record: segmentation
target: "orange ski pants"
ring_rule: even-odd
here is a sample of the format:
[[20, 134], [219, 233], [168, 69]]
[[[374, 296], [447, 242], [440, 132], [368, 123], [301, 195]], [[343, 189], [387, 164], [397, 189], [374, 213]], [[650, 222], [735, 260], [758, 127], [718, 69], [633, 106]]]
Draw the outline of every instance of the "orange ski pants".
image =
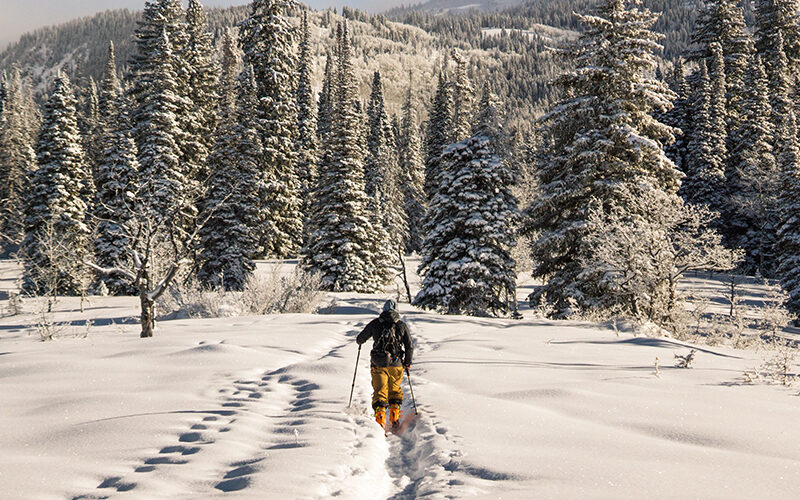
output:
[[373, 392], [372, 401], [373, 408], [382, 407], [386, 407], [391, 404], [401, 405], [403, 398], [403, 394], [401, 385], [403, 374], [403, 367], [392, 367], [372, 367], [371, 371]]

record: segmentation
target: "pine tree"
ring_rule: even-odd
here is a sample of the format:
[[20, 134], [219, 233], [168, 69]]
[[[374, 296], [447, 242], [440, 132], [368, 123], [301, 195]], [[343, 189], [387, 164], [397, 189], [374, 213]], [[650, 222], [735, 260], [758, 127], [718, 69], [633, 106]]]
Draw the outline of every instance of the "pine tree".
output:
[[435, 194], [435, 189], [438, 184], [439, 159], [445, 147], [453, 142], [454, 132], [454, 126], [452, 116], [453, 103], [451, 94], [444, 74], [440, 73], [436, 92], [433, 99], [429, 113], [429, 118], [426, 137], [426, 148], [424, 189], [428, 202]]
[[784, 48], [782, 33], [778, 32], [771, 61], [766, 59], [767, 56], [763, 56], [769, 84], [770, 102], [772, 113], [770, 119], [775, 130], [779, 130], [784, 123], [787, 116], [793, 109], [793, 103], [791, 98], [793, 90], [791, 70]]
[[[263, 182], [260, 161], [262, 150], [255, 117], [251, 110], [257, 105], [256, 88], [252, 68], [248, 66], [240, 75], [237, 87], [220, 88], [223, 102], [235, 102], [233, 106], [223, 105], [220, 110], [213, 151], [209, 159], [212, 170], [211, 182], [203, 204], [205, 209], [200, 218], [207, 221], [200, 231], [200, 268], [198, 274], [200, 281], [207, 286], [223, 287], [228, 290], [242, 290], [248, 278], [256, 268], [252, 258], [258, 252], [257, 228], [259, 221], [258, 206], [259, 184]], [[235, 62], [227, 58], [223, 68], [223, 82], [230, 81], [228, 77], [235, 68]]]
[[185, 121], [184, 128], [187, 134], [187, 140], [184, 146], [184, 157], [186, 162], [194, 167], [189, 173], [196, 185], [206, 184], [209, 173], [205, 163], [211, 148], [216, 124], [216, 108], [218, 99], [217, 90], [219, 72], [212, 36], [209, 32], [205, 12], [198, 0], [189, 0], [186, 17], [187, 44], [185, 54], [185, 60], [190, 70], [186, 96], [191, 101], [190, 119]]
[[253, 0], [250, 17], [240, 25], [240, 44], [244, 52], [244, 61], [253, 67], [257, 87], [258, 105], [256, 109], [264, 154], [262, 170], [267, 179], [266, 191], [261, 198], [266, 202], [260, 211], [264, 218], [262, 229], [259, 239], [265, 255], [283, 258], [298, 254], [303, 234], [303, 220], [299, 195], [299, 185], [296, 169], [297, 156], [294, 150], [294, 142], [297, 135], [297, 109], [294, 92], [297, 62], [293, 47], [294, 41], [293, 29], [285, 15], [294, 4], [288, 0]]
[[[540, 195], [526, 210], [526, 229], [533, 238], [531, 253], [536, 266], [533, 275], [546, 281], [530, 298], [533, 305], [546, 303], [554, 307], [554, 316], [563, 317], [583, 311], [619, 309], [636, 313], [643, 295], [624, 297], [608, 292], [618, 281], [592, 262], [599, 249], [593, 242], [601, 226], [589, 223], [595, 213], [603, 218], [622, 213], [633, 226], [645, 221], [651, 227], [661, 227], [660, 231], [642, 236], [654, 247], [667, 247], [666, 222], [661, 214], [681, 202], [677, 195], [681, 175], [663, 152], [663, 145], [674, 141], [673, 129], [652, 118], [653, 111], [665, 111], [675, 96], [664, 84], [647, 76], [654, 70], [658, 35], [649, 30], [659, 17], [649, 11], [630, 6], [621, 0], [603, 0], [592, 15], [579, 15], [579, 21], [588, 28], [566, 53], [576, 68], [555, 80], [566, 96], [542, 119], [545, 149], [539, 167]], [[660, 280], [646, 280], [654, 285], [646, 291], [647, 297], [668, 296], [670, 291]], [[634, 271], [644, 277], [656, 270], [644, 264]], [[641, 262], [649, 262], [648, 255], [639, 255]]]
[[800, 3], [796, 0], [755, 0], [755, 27], [756, 49], [763, 59], [769, 79], [773, 79], [773, 72], [780, 56], [779, 52], [784, 52], [790, 62], [790, 66], [796, 70], [800, 60]]
[[[95, 181], [97, 192], [97, 202], [94, 208], [94, 214], [97, 226], [94, 248], [95, 263], [102, 268], [125, 268], [130, 267], [131, 225], [136, 209], [136, 195], [138, 188], [138, 164], [136, 147], [131, 135], [131, 126], [129, 116], [129, 104], [124, 94], [118, 91], [116, 99], [112, 102], [107, 101], [108, 109], [106, 119], [102, 141], [103, 151], [102, 160], [98, 166]], [[109, 293], [116, 295], [129, 295], [137, 293], [129, 279], [116, 274], [111, 274], [98, 277], [98, 286], [101, 281]], [[110, 99], [110, 95], [104, 93], [105, 99]]]
[[504, 315], [516, 310], [516, 282], [515, 263], [509, 252], [515, 243], [518, 214], [517, 202], [511, 191], [511, 185], [516, 181], [513, 172], [492, 150], [492, 138], [485, 134], [494, 128], [490, 114], [485, 113], [480, 116], [486, 120], [476, 124], [474, 136], [450, 146], [443, 153], [438, 187], [431, 203], [419, 271], [423, 276], [422, 288], [414, 300], [415, 305], [449, 314], [492, 315]]
[[682, 172], [687, 173], [686, 161], [688, 146], [692, 136], [692, 126], [693, 120], [688, 119], [693, 114], [691, 93], [685, 71], [684, 63], [682, 58], [677, 58], [674, 63], [670, 86], [676, 97], [673, 108], [662, 115], [662, 122], [682, 132], [677, 133], [675, 142], [665, 146], [665, 153]]
[[85, 201], [87, 186], [91, 181], [85, 157], [81, 145], [77, 119], [77, 104], [69, 80], [62, 72], [56, 76], [53, 92], [43, 109], [43, 120], [36, 147], [38, 169], [31, 174], [25, 206], [25, 237], [20, 248], [24, 267], [23, 287], [28, 291], [35, 292], [76, 294], [82, 290], [81, 276], [84, 261], [87, 256], [90, 230], [86, 223], [87, 205]]
[[90, 78], [84, 102], [81, 110], [79, 110], [78, 117], [79, 131], [87, 161], [93, 180], [98, 166], [102, 159], [102, 147], [100, 143], [100, 139], [102, 135], [102, 122], [99, 107], [99, 100], [97, 88], [93, 78]]
[[114, 118], [117, 112], [113, 108], [119, 96], [120, 89], [120, 85], [117, 73], [115, 51], [113, 41], [109, 41], [108, 56], [106, 66], [101, 84], [98, 106], [100, 120], [105, 122]]
[[191, 70], [185, 58], [188, 42], [183, 10], [180, 0], [158, 0], [147, 3], [135, 34], [136, 51], [130, 62], [132, 87], [130, 93], [133, 134], [139, 157], [142, 202], [156, 222], [172, 230], [191, 231], [197, 212], [195, 201], [198, 187], [195, 181], [198, 165], [190, 161], [197, 150], [195, 137], [187, 131], [187, 124], [194, 119], [188, 88]]
[[138, 147], [138, 160], [140, 167], [140, 201], [146, 208], [153, 223], [162, 224], [169, 230], [178, 230], [185, 226], [185, 221], [194, 218], [194, 206], [189, 199], [187, 172], [182, 168], [181, 155], [178, 138], [181, 134], [177, 116], [184, 107], [185, 101], [177, 93], [179, 86], [173, 64], [172, 48], [165, 28], [158, 44], [154, 48], [153, 69], [150, 86], [148, 90], [149, 98], [145, 106], [138, 110], [139, 125], [133, 130], [139, 130], [141, 138]]
[[727, 193], [729, 200], [726, 232], [729, 246], [745, 248], [746, 254], [746, 269], [752, 273], [757, 267], [759, 248], [764, 240], [763, 232], [759, 229], [761, 222], [767, 222], [763, 217], [763, 210], [754, 208], [761, 206], [760, 200], [767, 177], [776, 171], [772, 145], [774, 130], [770, 118], [772, 114], [769, 100], [767, 80], [760, 56], [756, 55], [745, 78], [745, 84], [750, 90], [750, 96], [742, 102], [743, 118], [740, 128], [735, 133], [735, 149], [731, 153], [738, 161], [734, 169], [726, 173]]
[[[480, 100], [475, 117], [475, 122], [472, 128], [473, 135], [480, 135], [489, 138], [493, 151], [497, 151], [500, 156], [504, 156], [511, 151], [509, 135], [505, 129], [503, 111], [503, 107], [497, 95], [492, 92], [489, 82], [487, 80], [483, 87]], [[505, 162], [510, 165], [512, 163], [504, 158]]]
[[2, 237], [0, 244], [5, 254], [15, 251], [23, 240], [24, 202], [24, 194], [26, 190], [26, 173], [35, 167], [35, 153], [33, 147], [33, 138], [29, 127], [30, 113], [19, 69], [14, 66], [5, 84], [5, 96], [2, 115], [0, 113], [0, 204], [0, 233]]
[[455, 48], [451, 53], [452, 57], [456, 64], [456, 69], [455, 76], [452, 82], [453, 122], [453, 140], [460, 141], [470, 136], [473, 120], [474, 92], [467, 73], [467, 61]]
[[333, 107], [332, 96], [332, 88], [334, 65], [333, 54], [329, 50], [327, 54], [322, 86], [318, 99], [317, 137], [319, 144], [326, 144], [331, 127], [331, 116]]
[[409, 228], [409, 235], [405, 243], [405, 252], [410, 253], [420, 251], [424, 233], [425, 206], [424, 183], [424, 167], [418, 130], [416, 114], [413, 107], [411, 86], [409, 86], [405, 102], [403, 106], [399, 137], [399, 150], [398, 155], [400, 183], [403, 194], [403, 204]]
[[693, 136], [689, 145], [686, 177], [681, 188], [682, 197], [689, 203], [706, 205], [713, 211], [720, 213], [726, 208], [725, 188], [726, 134], [724, 90], [724, 67], [719, 43], [712, 45], [715, 56], [712, 60], [713, 64], [710, 72], [706, 69], [705, 62], [701, 60], [698, 92], [695, 99]]
[[[385, 248], [389, 248], [390, 256], [403, 247], [408, 235], [408, 224], [404, 207], [403, 195], [399, 185], [400, 177], [395, 137], [390, 120], [385, 108], [385, 102], [380, 72], [375, 71], [371, 95], [367, 110], [368, 123], [367, 140], [367, 157], [365, 167], [365, 188], [367, 196], [374, 200], [377, 206], [376, 211], [382, 216], [372, 221], [374, 225], [384, 227], [388, 240], [380, 244]], [[394, 256], [390, 260], [397, 260]]]
[[794, 112], [790, 111], [786, 118], [785, 125], [781, 130], [781, 149], [778, 155], [777, 160], [780, 171], [780, 186], [778, 202], [778, 212], [779, 220], [777, 228], [777, 241], [775, 247], [777, 251], [777, 274], [780, 278], [783, 288], [789, 296], [786, 306], [792, 314], [796, 316], [800, 315], [800, 208], [798, 204], [800, 200], [800, 146], [798, 142], [798, 131]]
[[299, 46], [299, 57], [296, 96], [297, 108], [297, 132], [296, 149], [298, 153], [297, 170], [300, 191], [303, 201], [303, 213], [308, 214], [310, 206], [310, 197], [315, 175], [318, 144], [317, 139], [318, 127], [314, 105], [314, 98], [312, 86], [313, 70], [313, 65], [311, 41], [311, 31], [308, 19], [308, 11], [303, 11], [301, 38]]
[[366, 152], [361, 133], [362, 114], [360, 110], [358, 90], [350, 52], [350, 41], [347, 26], [340, 24], [337, 29], [337, 64], [335, 78], [331, 80], [331, 127], [318, 168], [311, 215], [311, 232], [306, 250], [305, 266], [321, 274], [323, 286], [329, 290], [372, 292], [384, 284], [387, 278], [385, 263], [380, 262], [381, 257], [373, 253], [375, 242], [381, 240], [371, 222], [367, 209], [369, 201], [364, 190], [364, 160]]
[[[743, 84], [750, 56], [754, 51], [753, 42], [747, 30], [742, 8], [738, 7], [739, 0], [714, 0], [703, 4], [698, 14], [695, 31], [692, 37], [693, 46], [688, 55], [689, 61], [696, 62], [703, 60], [710, 66], [715, 55], [712, 45], [716, 43], [721, 49], [724, 62], [725, 86], [726, 130], [727, 134], [726, 145], [729, 152], [736, 148], [735, 131], [740, 127], [744, 112], [741, 102], [748, 97], [749, 89]], [[727, 155], [726, 166], [728, 170], [734, 169], [741, 160], [734, 155]], [[722, 227], [728, 226], [728, 221], [724, 219]]]

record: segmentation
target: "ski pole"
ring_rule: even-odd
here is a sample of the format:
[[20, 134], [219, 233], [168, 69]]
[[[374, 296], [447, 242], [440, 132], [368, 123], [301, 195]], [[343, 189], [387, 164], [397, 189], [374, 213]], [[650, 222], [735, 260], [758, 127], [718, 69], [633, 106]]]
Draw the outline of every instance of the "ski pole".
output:
[[356, 380], [356, 377], [359, 359], [362, 345], [360, 343], [359, 345], [358, 352], [354, 374], [352, 386], [351, 385], [351, 390], [349, 402], [347, 408], [350, 408], [352, 401], [353, 393]]
[[405, 369], [410, 390], [412, 398], [412, 402], [414, 407], [415, 413], [415, 415], [419, 415], [416, 404], [413, 390], [413, 386], [411, 382], [410, 375], [408, 368], [409, 367], [405, 367]]

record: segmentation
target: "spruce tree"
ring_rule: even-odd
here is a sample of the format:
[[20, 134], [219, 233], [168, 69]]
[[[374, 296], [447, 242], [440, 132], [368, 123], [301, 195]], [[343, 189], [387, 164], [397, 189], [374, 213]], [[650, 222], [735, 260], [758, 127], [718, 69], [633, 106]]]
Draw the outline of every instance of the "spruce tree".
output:
[[400, 127], [398, 155], [400, 184], [403, 196], [403, 204], [409, 228], [408, 238], [405, 243], [405, 252], [410, 253], [420, 251], [424, 232], [425, 206], [424, 183], [424, 169], [416, 115], [413, 104], [411, 86], [409, 86], [402, 112], [402, 119]]
[[297, 135], [297, 109], [294, 91], [296, 84], [296, 60], [293, 29], [286, 16], [294, 3], [288, 0], [253, 0], [250, 17], [240, 25], [240, 44], [243, 50], [245, 62], [253, 67], [257, 87], [258, 105], [255, 111], [259, 121], [259, 130], [264, 153], [262, 168], [266, 180], [266, 192], [261, 196], [265, 203], [260, 210], [264, 218], [261, 232], [258, 236], [263, 249], [263, 255], [283, 258], [297, 254], [301, 244], [303, 232], [303, 221], [296, 168], [297, 156], [294, 150], [294, 142]]
[[295, 147], [298, 153], [297, 164], [297, 171], [300, 193], [303, 200], [303, 213], [308, 214], [310, 203], [310, 196], [315, 175], [318, 144], [317, 139], [318, 127], [315, 109], [312, 85], [313, 73], [313, 63], [311, 41], [311, 31], [308, 19], [308, 12], [304, 9], [301, 30], [301, 38], [299, 46], [299, 54], [296, 96], [297, 108], [297, 138]]
[[460, 141], [470, 136], [473, 122], [474, 90], [469, 80], [467, 69], [467, 61], [455, 48], [451, 53], [456, 65], [456, 69], [452, 84], [453, 122], [453, 140]]
[[[659, 36], [650, 30], [658, 16], [632, 2], [603, 0], [592, 15], [578, 15], [586, 30], [566, 53], [576, 68], [555, 80], [566, 96], [542, 118], [543, 154], [539, 167], [540, 196], [527, 208], [526, 229], [533, 238], [531, 252], [535, 265], [533, 276], [545, 280], [545, 284], [530, 296], [532, 305], [546, 303], [553, 307], [555, 316], [560, 317], [595, 309], [637, 312], [639, 300], [631, 297], [623, 298], [608, 291], [615, 281], [607, 282], [605, 270], [593, 263], [599, 249], [592, 241], [602, 229], [589, 222], [595, 214], [601, 218], [623, 213], [632, 224], [641, 221], [662, 229], [644, 236], [652, 246], [668, 246], [664, 213], [681, 202], [677, 195], [681, 175], [663, 152], [663, 145], [674, 141], [673, 129], [652, 118], [653, 112], [666, 110], [675, 96], [664, 84], [649, 77], [656, 65], [654, 54]], [[647, 297], [668, 296], [670, 291], [658, 280], [652, 279], [653, 286], [647, 290]], [[643, 276], [656, 272], [651, 266], [644, 265], [635, 271]], [[638, 255], [642, 262], [649, 261], [647, 255]]]
[[681, 194], [688, 203], [706, 205], [713, 211], [720, 213], [726, 208], [725, 188], [726, 134], [724, 91], [724, 68], [719, 44], [713, 43], [712, 47], [715, 55], [711, 71], [707, 71], [704, 59], [700, 64], [700, 75], [698, 81], [698, 91], [695, 98], [693, 136], [689, 145], [686, 177], [681, 187]]
[[767, 79], [760, 56], [756, 55], [748, 72], [745, 77], [745, 83], [751, 94], [741, 103], [744, 113], [740, 128], [735, 132], [735, 148], [731, 153], [738, 161], [735, 167], [727, 173], [726, 189], [729, 200], [726, 232], [729, 246], [743, 248], [746, 253], [746, 270], [754, 273], [759, 253], [758, 249], [764, 240], [763, 231], [757, 228], [766, 220], [754, 208], [760, 206], [764, 187], [768, 176], [775, 172], [775, 161], [773, 155], [773, 142], [774, 128], [770, 120], [772, 114], [769, 99]]
[[368, 200], [365, 192], [364, 169], [365, 147], [361, 133], [362, 115], [359, 104], [358, 88], [350, 52], [350, 41], [347, 26], [340, 24], [337, 29], [337, 64], [335, 77], [331, 82], [331, 127], [318, 168], [311, 217], [311, 232], [305, 254], [305, 266], [321, 275], [323, 286], [328, 290], [370, 292], [378, 290], [387, 280], [385, 264], [373, 252], [375, 242], [379, 241], [367, 210]]
[[187, 131], [187, 124], [194, 119], [188, 88], [191, 70], [185, 58], [188, 42], [183, 10], [180, 0], [158, 0], [145, 3], [143, 15], [135, 34], [136, 50], [130, 62], [132, 84], [130, 93], [133, 134], [139, 157], [142, 202], [156, 222], [179, 232], [191, 231], [197, 211], [195, 202], [198, 187], [195, 181], [198, 165], [190, 161], [197, 150], [195, 137]]
[[119, 96], [120, 89], [120, 85], [117, 73], [115, 51], [113, 41], [109, 41], [108, 52], [106, 67], [104, 72], [99, 95], [99, 116], [101, 121], [105, 122], [113, 119], [116, 115], [116, 110], [113, 108]]
[[490, 315], [504, 315], [516, 310], [516, 282], [515, 263], [510, 252], [515, 243], [518, 214], [517, 202], [510, 189], [516, 180], [513, 171], [492, 150], [492, 139], [487, 133], [495, 127], [488, 112], [479, 116], [487, 120], [476, 123], [474, 136], [446, 148], [441, 158], [441, 170], [435, 195], [431, 201], [419, 272], [423, 275], [422, 288], [413, 301], [415, 305], [449, 314]]
[[185, 100], [177, 94], [179, 86], [173, 64], [172, 48], [166, 29], [163, 29], [159, 44], [154, 46], [154, 66], [148, 91], [149, 99], [145, 106], [138, 110], [138, 125], [133, 129], [140, 132], [140, 141], [138, 145], [138, 160], [140, 167], [140, 193], [139, 202], [143, 204], [154, 223], [164, 225], [165, 230], [179, 230], [186, 227], [184, 221], [194, 218], [194, 206], [189, 199], [187, 172], [183, 167], [178, 139], [181, 133], [177, 115], [184, 108]]
[[189, 113], [190, 119], [185, 121], [185, 129], [187, 136], [184, 153], [185, 161], [195, 168], [189, 173], [196, 185], [206, 183], [209, 173], [205, 163], [211, 148], [216, 124], [217, 90], [219, 71], [212, 36], [209, 31], [204, 9], [198, 0], [189, 0], [186, 16], [187, 45], [184, 58], [190, 70], [186, 95], [191, 103]]
[[319, 144], [326, 144], [331, 125], [331, 116], [333, 107], [332, 94], [334, 63], [332, 52], [327, 51], [326, 61], [321, 90], [319, 94], [318, 101], [317, 136]]
[[56, 77], [52, 94], [43, 109], [43, 119], [36, 145], [36, 164], [38, 168], [31, 175], [25, 203], [25, 236], [20, 251], [24, 267], [23, 288], [35, 293], [78, 294], [82, 289], [83, 264], [88, 253], [90, 230], [86, 223], [87, 205], [85, 198], [87, 186], [91, 181], [85, 156], [82, 149], [77, 117], [77, 102], [68, 78], [60, 72]]
[[778, 214], [777, 239], [776, 246], [777, 274], [788, 297], [786, 306], [795, 317], [800, 316], [800, 205], [800, 146], [797, 138], [798, 131], [794, 112], [790, 111], [786, 118], [785, 125], [780, 131], [781, 141], [781, 147], [777, 157], [777, 161], [780, 172], [780, 186], [778, 202]]
[[5, 84], [5, 96], [2, 115], [0, 113], [0, 204], [0, 228], [2, 253], [7, 254], [16, 250], [23, 239], [24, 199], [26, 188], [26, 176], [29, 170], [34, 169], [35, 155], [31, 131], [29, 127], [30, 113], [19, 69], [14, 66]]
[[[252, 258], [258, 252], [257, 227], [259, 223], [258, 205], [259, 185], [264, 179], [259, 165], [262, 150], [255, 116], [252, 112], [253, 106], [257, 105], [256, 88], [252, 68], [248, 66], [240, 75], [237, 87], [220, 88], [223, 102], [234, 103], [220, 108], [214, 147], [209, 159], [212, 171], [211, 180], [203, 205], [205, 209], [200, 218], [208, 221], [201, 229], [199, 242], [201, 263], [197, 278], [206, 286], [223, 287], [228, 290], [242, 290], [248, 278], [256, 268]], [[228, 75], [236, 68], [231, 66], [232, 61], [228, 60], [223, 66], [223, 82], [230, 81]]]
[[428, 202], [433, 198], [438, 181], [439, 165], [439, 159], [445, 147], [453, 142], [454, 133], [452, 96], [444, 73], [439, 74], [437, 88], [430, 107], [426, 138], [425, 176], [424, 189]]
[[689, 84], [686, 76], [683, 59], [679, 57], [675, 60], [669, 86], [676, 96], [673, 108], [663, 114], [662, 119], [665, 124], [681, 131], [676, 136], [675, 142], [665, 146], [665, 153], [682, 172], [687, 173], [686, 163], [688, 146], [693, 133], [691, 116], [693, 112], [692, 107], [692, 97]]
[[[98, 166], [95, 178], [97, 193], [94, 214], [97, 226], [94, 248], [95, 263], [102, 268], [130, 268], [131, 252], [132, 223], [136, 209], [136, 196], [138, 189], [138, 164], [136, 147], [131, 135], [131, 126], [129, 116], [129, 104], [124, 93], [118, 92], [115, 101], [109, 103], [102, 140], [103, 151], [102, 160]], [[98, 276], [98, 286], [101, 281], [108, 292], [115, 295], [130, 295], [138, 292], [126, 277], [115, 274]], [[111, 99], [107, 93], [104, 99]]]
[[793, 86], [792, 69], [790, 68], [789, 61], [783, 48], [784, 47], [782, 34], [778, 32], [774, 48], [774, 53], [768, 56], [772, 58], [771, 62], [766, 59], [767, 56], [762, 56], [766, 67], [770, 94], [770, 102], [772, 113], [770, 119], [775, 130], [779, 130], [784, 123], [787, 116], [794, 106], [792, 100]]
[[396, 260], [396, 252], [403, 248], [408, 235], [408, 224], [405, 213], [403, 196], [400, 186], [400, 177], [395, 137], [388, 114], [385, 109], [385, 102], [380, 72], [376, 71], [373, 76], [372, 92], [367, 109], [368, 126], [367, 135], [367, 156], [365, 166], [365, 188], [367, 196], [374, 200], [379, 217], [373, 220], [374, 225], [384, 228], [388, 239], [379, 245], [388, 249], [393, 261]]
[[796, 70], [800, 60], [800, 15], [798, 11], [800, 7], [798, 0], [758, 0], [754, 1], [755, 9], [755, 27], [756, 49], [763, 59], [769, 79], [773, 79], [772, 74], [780, 56], [779, 52], [784, 52], [792, 68]]

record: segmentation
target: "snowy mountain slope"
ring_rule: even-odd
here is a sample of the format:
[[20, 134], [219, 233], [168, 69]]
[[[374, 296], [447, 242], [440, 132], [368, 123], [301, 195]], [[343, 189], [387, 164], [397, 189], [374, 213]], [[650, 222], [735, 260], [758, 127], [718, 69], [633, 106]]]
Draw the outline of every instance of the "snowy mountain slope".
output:
[[[124, 10], [104, 11], [93, 16], [46, 28], [24, 35], [19, 41], [0, 53], [0, 72], [16, 63], [32, 81], [38, 92], [42, 93], [58, 70], [63, 70], [80, 85], [85, 85], [90, 76], [99, 81], [105, 66], [109, 39], [114, 42], [120, 71], [123, 75], [134, 49], [134, 33], [140, 13]], [[420, 28], [384, 20], [369, 23], [351, 19], [349, 23], [354, 40], [354, 62], [363, 94], [368, 95], [373, 72], [380, 68], [387, 82], [386, 95], [392, 111], [398, 111], [405, 97], [410, 73], [415, 82], [430, 81], [433, 77], [433, 67], [440, 52], [433, 37]], [[332, 47], [332, 27], [345, 18], [330, 11], [313, 11], [309, 17], [313, 27], [312, 47], [315, 52], [316, 87], [320, 86], [325, 62], [326, 50]], [[236, 26], [249, 13], [249, 5], [220, 9], [210, 9], [208, 13], [210, 30], [219, 37], [224, 28]], [[294, 23], [299, 24], [299, 19], [293, 19]]]
[[[162, 321], [153, 339], [139, 340], [136, 325], [125, 321], [137, 307], [135, 298], [91, 298], [85, 313], [75, 312], [79, 299], [61, 298], [58, 317], [74, 323], [57, 342], [41, 343], [31, 333], [35, 303], [26, 301], [27, 314], [0, 319], [0, 477], [0, 498], [409, 498], [645, 498], [794, 498], [800, 482], [800, 431], [795, 424], [800, 414], [792, 391], [776, 387], [743, 385], [743, 371], [759, 364], [758, 352], [700, 347], [693, 370], [671, 368], [672, 353], [685, 354], [690, 346], [665, 338], [632, 337], [593, 324], [543, 321], [527, 316], [523, 321], [440, 316], [401, 306], [417, 344], [412, 379], [421, 417], [403, 438], [385, 437], [369, 415], [368, 347], [361, 354], [352, 409], [346, 409], [357, 351], [353, 338], [379, 307], [385, 296], [340, 294], [335, 314]], [[653, 375], [655, 357], [661, 360], [660, 377]], [[405, 413], [412, 412], [406, 383]], [[89, 317], [97, 322], [83, 339]], [[2, 277], [13, 276], [4, 262]]]
[[472, 10], [490, 11], [497, 10], [524, 3], [524, 0], [431, 0], [429, 1], [408, 7], [406, 9], [433, 12], [452, 13], [466, 12]]

